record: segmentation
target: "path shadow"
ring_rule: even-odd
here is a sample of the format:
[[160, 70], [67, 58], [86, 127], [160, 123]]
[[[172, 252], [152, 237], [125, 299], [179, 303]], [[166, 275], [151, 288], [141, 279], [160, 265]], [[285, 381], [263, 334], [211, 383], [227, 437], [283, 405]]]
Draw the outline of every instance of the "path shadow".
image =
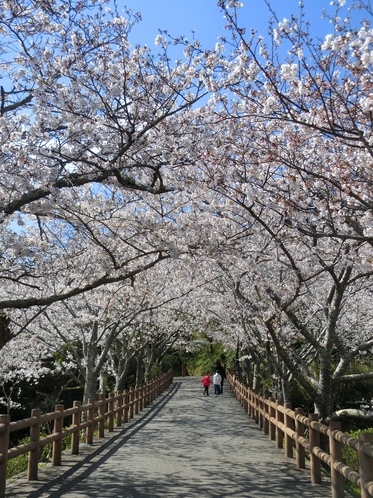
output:
[[[27, 494], [20, 494], [16, 489], [12, 492], [11, 486], [6, 494], [6, 498], [18, 497], [37, 498], [57, 487], [59, 491], [54, 491], [48, 496], [51, 498], [57, 498], [64, 494], [69, 493], [75, 482], [75, 473], [79, 480], [85, 480], [101, 465], [116, 453], [117, 450], [132, 438], [158, 415], [178, 392], [181, 382], [174, 382], [158, 401], [156, 400], [151, 406], [146, 408], [145, 411], [140, 413], [140, 417], [136, 420], [128, 427], [124, 426], [115, 428], [116, 435], [109, 435], [109, 439], [98, 447], [91, 453], [57, 477], [53, 476], [51, 480]], [[38, 481], [32, 481], [29, 485], [35, 485]], [[82, 466], [86, 469], [82, 471]], [[44, 468], [38, 472], [43, 472]], [[58, 469], [58, 467], [53, 468]]]

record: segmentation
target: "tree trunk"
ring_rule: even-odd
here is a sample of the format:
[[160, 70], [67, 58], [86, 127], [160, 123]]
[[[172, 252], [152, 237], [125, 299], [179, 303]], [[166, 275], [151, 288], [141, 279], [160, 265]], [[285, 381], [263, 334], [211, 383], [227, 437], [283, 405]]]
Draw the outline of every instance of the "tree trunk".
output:
[[119, 362], [118, 363], [118, 368], [116, 376], [116, 390], [119, 391], [123, 391], [125, 388], [125, 382], [127, 378], [132, 358], [132, 355], [130, 358], [126, 358], [126, 359], [121, 358]]
[[89, 398], [93, 398], [96, 399], [97, 395], [97, 388], [98, 380], [95, 372], [94, 369], [90, 369], [86, 368], [86, 373], [84, 387], [83, 404], [87, 403]]
[[137, 386], [141, 386], [143, 384], [144, 380], [144, 365], [143, 356], [143, 352], [142, 350], [138, 352], [137, 357], [137, 365], [136, 380], [136, 384]]
[[95, 331], [93, 328], [92, 333], [91, 341], [86, 344], [86, 348], [85, 359], [86, 363], [85, 370], [85, 379], [84, 390], [83, 403], [87, 403], [88, 399], [92, 398], [96, 399], [97, 393], [98, 376], [96, 368], [97, 352], [97, 347], [95, 335]]
[[253, 380], [252, 389], [256, 392], [260, 392], [261, 386], [262, 386], [261, 382], [260, 369], [260, 364], [259, 362], [255, 362], [254, 364], [253, 371]]
[[99, 377], [99, 392], [100, 394], [104, 394], [106, 397], [107, 383], [107, 376], [106, 372], [101, 371]]
[[289, 380], [288, 376], [285, 376], [281, 378], [281, 383], [282, 399], [284, 403], [286, 403], [290, 402], [291, 398], [290, 393], [290, 387], [291, 383]]
[[2, 349], [13, 337], [13, 335], [9, 327], [10, 323], [10, 319], [2, 310], [0, 313], [0, 349]]

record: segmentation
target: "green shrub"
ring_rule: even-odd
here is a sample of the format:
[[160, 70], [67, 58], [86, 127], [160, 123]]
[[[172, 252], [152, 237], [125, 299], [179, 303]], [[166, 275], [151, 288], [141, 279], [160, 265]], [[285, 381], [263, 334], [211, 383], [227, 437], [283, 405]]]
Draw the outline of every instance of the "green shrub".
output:
[[[18, 474], [26, 471], [28, 467], [28, 462], [29, 452], [23, 454], [11, 459], [7, 463], [7, 473], [6, 478], [8, 479]], [[47, 445], [40, 449], [39, 459], [39, 463], [48, 461], [50, 456], [51, 449], [51, 445]], [[30, 443], [30, 437], [28, 436], [20, 440], [17, 444], [17, 446], [24, 444]], [[46, 436], [44, 433], [39, 436], [42, 438]]]
[[[343, 457], [347, 465], [357, 472], [359, 472], [359, 456], [358, 452], [353, 449], [343, 445]], [[364, 431], [358, 430], [359, 431], [348, 432], [348, 435], [357, 439], [359, 439], [359, 435], [362, 431], [363, 432], [373, 433], [373, 428], [370, 428], [366, 429], [362, 430]]]
[[[346, 464], [347, 465], [357, 472], [359, 472], [359, 456], [358, 452], [351, 448], [343, 444], [343, 458]], [[348, 432], [347, 434], [354, 438], [359, 439], [359, 433], [364, 432], [373, 433], [373, 428], [367, 428], [367, 429]], [[360, 490], [351, 484], [351, 488], [356, 494], [360, 495]]]
[[8, 479], [15, 476], [16, 475], [27, 470], [28, 464], [28, 453], [26, 453], [7, 461], [7, 471], [6, 478]]
[[[6, 478], [9, 479], [23, 472], [27, 471], [29, 454], [28, 452], [12, 459], [8, 460], [7, 465], [7, 474]], [[49, 444], [40, 449], [39, 460], [39, 466], [41, 466], [50, 460], [52, 449], [52, 444]], [[64, 451], [71, 448], [71, 442], [72, 436], [68, 435], [63, 439], [62, 446], [62, 451]], [[30, 437], [28, 436], [18, 441], [17, 446], [29, 443]], [[85, 435], [81, 431], [80, 436], [80, 442], [85, 442]], [[41, 432], [40, 437], [41, 439], [47, 436]], [[98, 433], [97, 427], [94, 431]]]

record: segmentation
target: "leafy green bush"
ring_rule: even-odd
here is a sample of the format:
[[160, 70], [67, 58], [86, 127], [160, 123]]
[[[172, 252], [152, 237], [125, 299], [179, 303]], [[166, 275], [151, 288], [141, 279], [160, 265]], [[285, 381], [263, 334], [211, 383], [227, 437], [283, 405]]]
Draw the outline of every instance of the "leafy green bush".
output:
[[[359, 472], [359, 456], [358, 452], [353, 449], [343, 445], [343, 458], [346, 464], [347, 465], [357, 472]], [[359, 438], [359, 433], [364, 432], [373, 433], [373, 428], [367, 428], [367, 429], [348, 432], [348, 435], [357, 439]], [[356, 494], [360, 495], [360, 490], [351, 484], [352, 489]]]
[[15, 476], [16, 475], [27, 470], [28, 462], [28, 453], [24, 453], [26, 454], [21, 455], [10, 460], [8, 460], [7, 465], [7, 471], [6, 478], [8, 479]]
[[[17, 475], [18, 474], [26, 471], [28, 467], [28, 460], [29, 454], [28, 452], [12, 459], [8, 460], [7, 465], [7, 474], [6, 478], [9, 479]], [[52, 450], [52, 446], [53, 445], [49, 444], [40, 449], [39, 458], [39, 466], [41, 466], [50, 460]], [[71, 442], [72, 436], [68, 435], [63, 439], [62, 446], [62, 451], [64, 451], [71, 448]], [[28, 436], [18, 441], [17, 446], [29, 443], [30, 437]], [[80, 436], [80, 442], [84, 442], [85, 436], [81, 431]], [[40, 437], [41, 439], [47, 436], [41, 432]], [[97, 432], [97, 427], [94, 431]]]
[[[347, 465], [353, 469], [357, 472], [359, 472], [359, 456], [358, 452], [353, 449], [343, 445], [343, 457]], [[348, 435], [357, 439], [359, 438], [359, 434], [362, 432], [366, 432], [371, 433], [373, 434], [373, 428], [369, 428], [367, 429], [362, 430], [364, 431], [359, 430], [357, 431], [349, 432]]]
[[222, 344], [218, 343], [214, 343], [207, 338], [203, 338], [199, 341], [200, 345], [196, 348], [192, 355], [188, 356], [182, 357], [182, 361], [187, 364], [187, 368], [189, 375], [196, 376], [203, 376], [208, 373], [213, 374], [215, 365], [218, 359], [223, 364], [228, 363], [229, 357], [229, 353], [226, 352]]
[[[28, 452], [7, 461], [7, 473], [6, 478], [8, 479], [18, 474], [26, 471], [28, 467], [28, 458], [29, 454]], [[50, 456], [51, 449], [51, 445], [47, 445], [40, 449], [39, 459], [39, 463], [48, 461]], [[30, 437], [28, 436], [20, 440], [17, 444], [17, 446], [24, 444], [30, 443]], [[47, 436], [44, 434], [39, 435], [41, 438]]]

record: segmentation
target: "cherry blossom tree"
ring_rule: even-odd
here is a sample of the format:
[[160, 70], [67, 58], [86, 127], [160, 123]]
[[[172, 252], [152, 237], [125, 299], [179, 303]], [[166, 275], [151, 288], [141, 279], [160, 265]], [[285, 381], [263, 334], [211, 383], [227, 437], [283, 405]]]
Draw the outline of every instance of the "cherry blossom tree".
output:
[[[305, 236], [295, 236], [292, 227], [282, 223], [262, 206], [260, 216], [255, 210], [251, 211], [244, 205], [221, 203], [221, 215], [237, 221], [236, 239], [233, 250], [219, 252], [215, 246], [214, 254], [210, 254], [208, 273], [215, 266], [215, 280], [204, 288], [205, 298], [199, 297], [204, 320], [208, 323], [211, 315], [218, 320], [220, 327], [211, 329], [212, 336], [232, 350], [238, 345], [243, 354], [242, 362], [250, 356], [252, 365], [265, 361], [273, 380], [272, 390], [279, 398], [279, 388], [285, 400], [289, 400], [289, 389], [294, 378], [312, 398], [321, 417], [326, 418], [333, 410], [335, 394], [340, 386], [355, 381], [365, 381], [372, 378], [372, 372], [356, 373], [351, 367], [364, 360], [365, 354], [371, 351], [373, 345], [370, 325], [371, 321], [372, 297], [369, 288], [369, 275], [348, 246], [343, 241], [324, 239], [314, 248], [311, 239]], [[259, 389], [259, 377], [254, 375], [255, 386]]]
[[68, 373], [75, 380], [76, 384], [84, 386], [83, 402], [85, 402], [91, 397], [95, 398], [98, 390], [98, 383], [100, 376], [104, 377], [107, 359], [111, 346], [121, 332], [127, 328], [141, 310], [141, 304], [134, 309], [123, 308], [121, 301], [122, 293], [120, 288], [110, 292], [105, 286], [92, 293], [86, 293], [76, 299], [64, 301], [57, 306], [52, 307], [44, 313], [44, 320], [38, 322], [39, 333], [35, 333], [35, 339], [45, 344], [49, 351], [59, 358], [59, 368]]
[[[155, 57], [146, 46], [130, 47], [129, 36], [132, 27], [138, 20], [138, 16], [131, 17], [130, 13], [119, 14], [116, 8], [112, 11], [101, 2], [50, 1], [41, 3], [25, 0], [21, 2], [6, 1], [2, 7], [1, 34], [4, 41], [3, 52], [2, 77], [9, 89], [2, 88], [3, 167], [13, 172], [3, 184], [4, 193], [2, 211], [5, 216], [21, 210], [30, 203], [54, 198], [62, 190], [95, 182], [111, 181], [126, 188], [157, 193], [166, 191], [173, 186], [162, 174], [175, 147], [173, 142], [179, 139], [188, 122], [168, 120], [198, 101], [207, 93], [197, 73], [205, 61], [193, 57], [193, 46], [189, 46], [188, 59], [171, 67], [166, 52]], [[13, 174], [19, 179], [16, 184]]]
[[[312, 37], [312, 30], [306, 20], [303, 5], [298, 17], [294, 15], [290, 20], [279, 21], [273, 12], [270, 28], [272, 38], [268, 44], [253, 31], [249, 35], [240, 25], [236, 9], [228, 9], [223, 2], [219, 2], [228, 20], [228, 25], [232, 32], [235, 51], [233, 58], [234, 68], [228, 78], [229, 89], [237, 98], [229, 108], [229, 115], [251, 131], [242, 142], [242, 155], [245, 145], [251, 144], [245, 153], [245, 160], [262, 171], [262, 180], [274, 173], [282, 185], [272, 192], [268, 184], [261, 184], [269, 201], [275, 201], [284, 219], [302, 233], [314, 238], [333, 237], [371, 244], [370, 232], [371, 226], [370, 166], [372, 154], [371, 99], [371, 31], [368, 19], [363, 20], [360, 28], [352, 28], [349, 17], [341, 17], [341, 10], [346, 1], [336, 2], [335, 16], [330, 19], [332, 32], [321, 42], [315, 42]], [[350, 7], [364, 7], [369, 10], [369, 4], [357, 2]]]
[[[107, 228], [107, 221], [125, 205], [134, 207], [127, 209], [128, 220], [138, 220], [141, 213], [141, 195], [161, 195], [182, 186], [182, 169], [194, 166], [196, 155], [192, 146], [202, 138], [191, 108], [207, 95], [207, 87], [215, 78], [213, 67], [220, 58], [219, 49], [204, 55], [196, 42], [181, 45], [181, 58], [171, 66], [167, 53], [167, 41], [158, 36], [159, 52], [156, 56], [145, 46], [130, 47], [130, 31], [140, 17], [101, 2], [8, 0], [1, 5], [0, 30], [2, 45], [0, 112], [0, 132], [2, 177], [0, 198], [2, 260], [0, 309], [6, 310], [45, 306], [105, 284], [133, 277], [167, 256], [165, 250], [141, 248], [139, 258], [132, 253], [129, 260], [121, 258], [105, 245], [101, 239], [119, 236], [115, 228]], [[145, 262], [130, 269], [127, 263], [141, 260]], [[94, 203], [95, 219], [88, 220]], [[4, 332], [0, 344], [8, 337]], [[87, 239], [93, 246], [85, 247]], [[62, 264], [61, 251], [66, 255]]]
[[26, 382], [30, 385], [37, 385], [40, 379], [50, 374], [51, 371], [45, 360], [49, 357], [49, 351], [42, 343], [36, 343], [35, 339], [27, 332], [6, 343], [0, 353], [0, 361], [1, 365], [0, 374], [0, 405], [6, 406], [6, 412], [9, 414], [12, 408], [24, 408], [22, 405], [22, 383]]
[[[257, 366], [266, 360], [275, 392], [281, 387], [286, 400], [293, 378], [308, 392], [323, 419], [333, 411], [336, 390], [344, 383], [372, 378], [373, 373], [357, 374], [353, 369], [373, 347], [371, 278], [373, 274], [371, 169], [372, 159], [372, 31], [366, 19], [357, 29], [340, 16], [344, 1], [337, 2], [331, 33], [321, 43], [313, 40], [303, 9], [289, 20], [279, 21], [272, 11], [269, 41], [243, 29], [238, 16], [239, 1], [218, 2], [227, 20], [230, 36], [222, 39], [232, 51], [224, 58], [222, 44], [204, 52], [197, 42], [178, 41], [184, 55], [172, 66], [166, 54], [171, 38], [161, 34], [156, 38], [160, 53], [155, 55], [145, 46], [130, 47], [130, 32], [137, 19], [128, 12], [122, 17], [117, 8], [86, 2], [6, 2], [1, 8], [0, 33], [5, 41], [3, 52], [0, 133], [3, 175], [0, 205], [2, 258], [0, 306], [4, 313], [0, 347], [25, 330], [60, 338], [58, 346], [69, 344], [67, 360], [84, 372], [87, 398], [96, 392], [98, 377], [103, 370], [115, 376], [117, 388], [123, 388], [130, 363], [136, 360], [139, 383], [168, 348], [191, 337], [198, 330], [232, 350], [240, 350], [242, 364], [250, 358]], [[130, 301], [121, 308], [115, 289], [122, 289]], [[101, 294], [98, 306], [91, 300]]]
[[[331, 411], [337, 386], [353, 379], [369, 379], [371, 374], [353, 376], [348, 371], [349, 366], [371, 348], [370, 320], [371, 300], [369, 284], [372, 275], [370, 173], [371, 154], [370, 79], [370, 31], [365, 23], [359, 30], [352, 30], [347, 22], [341, 24], [337, 14], [334, 20], [335, 33], [319, 44], [314, 43], [303, 18], [280, 22], [273, 32], [274, 49], [270, 51], [262, 38], [246, 37], [232, 8], [239, 7], [239, 1], [221, 5], [233, 34], [234, 52], [223, 76], [226, 87], [236, 99], [229, 100], [229, 95], [217, 92], [210, 101], [220, 105], [213, 112], [200, 117], [207, 132], [195, 177], [206, 193], [206, 211], [211, 217], [209, 226], [220, 234], [214, 242], [200, 237], [198, 247], [212, 259], [236, 275], [232, 289], [258, 324], [255, 330], [264, 331], [285, 368], [310, 393], [321, 416], [326, 417]], [[274, 47], [281, 42], [289, 44], [289, 56], [282, 60], [280, 51]], [[312, 370], [317, 365], [317, 374]]]
[[[43, 310], [37, 320], [30, 321], [24, 333], [19, 335], [16, 341], [11, 341], [13, 354], [9, 354], [10, 349], [6, 347], [0, 354], [12, 357], [14, 367], [17, 363], [16, 344], [23, 344], [22, 337], [25, 333], [32, 344], [41, 344], [45, 351], [44, 356], [56, 358], [56, 367], [71, 376], [77, 384], [84, 386], [84, 401], [97, 395], [98, 381], [104, 381], [108, 374], [114, 378], [117, 390], [123, 390], [126, 383], [131, 362], [137, 361], [137, 370], [136, 383], [141, 385], [145, 379], [150, 379], [153, 366], [160, 361], [179, 339], [187, 337], [189, 328], [183, 317], [181, 301], [186, 298], [193, 288], [188, 279], [182, 286], [179, 280], [173, 282], [171, 276], [179, 273], [181, 279], [183, 271], [181, 262], [174, 259], [171, 265], [165, 261], [162, 267], [142, 272], [131, 281], [103, 286], [54, 304]], [[101, 387], [105, 392], [105, 381]]]

